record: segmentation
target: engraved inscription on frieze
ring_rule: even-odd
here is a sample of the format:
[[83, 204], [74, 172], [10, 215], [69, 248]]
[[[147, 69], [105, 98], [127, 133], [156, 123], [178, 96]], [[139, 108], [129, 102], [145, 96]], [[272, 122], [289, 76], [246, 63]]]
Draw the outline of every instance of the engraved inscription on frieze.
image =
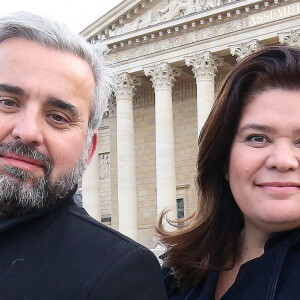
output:
[[300, 3], [298, 2], [299, 3], [295, 3], [280, 7], [270, 10], [259, 13], [249, 16], [249, 26], [255, 26], [274, 21], [294, 16], [300, 14]]
[[245, 17], [222, 24], [218, 24], [210, 27], [200, 29], [177, 36], [171, 37], [167, 39], [130, 49], [116, 52], [109, 55], [109, 59], [116, 62], [120, 61], [124, 61], [146, 55], [178, 47], [200, 41], [212, 38], [216, 38], [219, 36], [249, 28], [261, 25], [267, 23], [284, 19], [298, 15], [300, 15], [300, 2], [296, 2], [290, 4]]

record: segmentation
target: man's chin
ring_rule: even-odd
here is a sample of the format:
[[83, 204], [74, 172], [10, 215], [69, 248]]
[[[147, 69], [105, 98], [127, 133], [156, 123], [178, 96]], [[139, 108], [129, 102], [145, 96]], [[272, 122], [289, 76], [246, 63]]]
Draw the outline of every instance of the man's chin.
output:
[[22, 176], [17, 176], [10, 174], [0, 175], [0, 176], [0, 209], [1, 213], [8, 215], [20, 215], [42, 210], [52, 204], [48, 202], [49, 194], [49, 187], [46, 179], [38, 179], [31, 177], [26, 177], [26, 179]]
[[53, 174], [53, 169], [49, 167], [42, 178], [34, 176], [30, 173], [24, 170], [13, 167], [8, 167], [0, 168], [0, 213], [3, 213], [7, 215], [21, 215], [39, 211], [43, 211], [59, 202], [74, 188], [82, 174], [87, 161], [88, 153], [88, 147], [81, 158], [70, 172], [57, 175]]

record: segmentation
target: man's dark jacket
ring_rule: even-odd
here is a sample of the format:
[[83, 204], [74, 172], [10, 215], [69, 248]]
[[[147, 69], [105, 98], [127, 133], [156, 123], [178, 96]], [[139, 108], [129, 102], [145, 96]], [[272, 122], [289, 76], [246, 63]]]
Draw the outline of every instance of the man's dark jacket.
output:
[[72, 197], [74, 193], [70, 193], [59, 205], [44, 212], [11, 218], [5, 217], [0, 218], [0, 299], [32, 300], [39, 299], [59, 300], [92, 299], [101, 299], [105, 300], [124, 299], [158, 300], [166, 298], [165, 292], [160, 273], [160, 266], [155, 256], [147, 249], [119, 233], [104, 226], [93, 219], [81, 208], [74, 203]]

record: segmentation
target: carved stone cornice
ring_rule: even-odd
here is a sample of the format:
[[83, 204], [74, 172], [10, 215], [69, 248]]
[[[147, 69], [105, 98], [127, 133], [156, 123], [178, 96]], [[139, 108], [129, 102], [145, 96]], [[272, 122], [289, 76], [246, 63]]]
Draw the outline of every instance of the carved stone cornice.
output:
[[110, 38], [119, 36], [139, 30], [142, 30], [150, 26], [160, 25], [163, 22], [171, 22], [193, 14], [208, 11], [221, 6], [227, 5], [231, 5], [237, 0], [212, 0], [208, 1], [192, 0], [171, 0], [173, 1], [165, 0], [156, 1], [148, 0], [143, 0], [140, 4], [136, 4], [135, 7], [131, 7], [129, 11], [119, 16], [116, 14], [110, 21], [105, 22], [103, 17], [102, 23], [100, 19], [95, 23], [99, 24], [93, 24], [84, 30], [83, 34], [88, 36], [89, 40], [109, 39]]
[[238, 57], [236, 58], [237, 62], [238, 62], [247, 56], [253, 53], [262, 49], [263, 49], [264, 45], [257, 40], [255, 39], [248, 42], [245, 42], [233, 45], [229, 45], [231, 55], [234, 56], [236, 55]]
[[133, 99], [134, 92], [137, 86], [141, 84], [141, 79], [137, 77], [126, 72], [117, 75], [115, 79], [116, 83], [115, 93], [117, 101], [123, 99]]
[[288, 32], [286, 32], [278, 33], [278, 38], [280, 43], [283, 44], [293, 46], [300, 46], [300, 29], [296, 29], [298, 30], [292, 30]]
[[[164, 52], [172, 51], [173, 54], [178, 48], [183, 46], [190, 47], [194, 43], [204, 43], [216, 40], [225, 35], [231, 35], [235, 33], [253, 29], [259, 26], [265, 26], [272, 23], [284, 22], [290, 18], [295, 18], [300, 15], [300, 2], [285, 3], [280, 1], [274, 0], [273, 5], [266, 0], [258, 4], [254, 3], [244, 8], [241, 5], [243, 1], [237, 1], [232, 3], [237, 10], [229, 9], [231, 4], [220, 14], [213, 15], [208, 14], [206, 15], [190, 14], [194, 18], [184, 22], [185, 18], [179, 23], [169, 26], [161, 27], [157, 28], [152, 26], [145, 28], [142, 32], [137, 31], [129, 35], [122, 35], [117, 38], [111, 38], [106, 41], [111, 51], [108, 55], [108, 59], [115, 63], [119, 63], [131, 60], [143, 59], [147, 56], [160, 55]], [[176, 20], [181, 21], [181, 18], [172, 21]], [[215, 19], [219, 21], [214, 23]], [[221, 25], [220, 20], [223, 20]]]
[[206, 52], [185, 57], [185, 62], [187, 66], [193, 66], [192, 70], [195, 76], [197, 84], [198, 82], [205, 80], [210, 80], [214, 81], [214, 79], [218, 66], [221, 66], [223, 62], [223, 59], [214, 55], [209, 51], [206, 51]]
[[181, 70], [178, 69], [173, 67], [169, 64], [165, 62], [158, 64], [151, 66], [153, 67], [145, 68], [144, 71], [146, 76], [149, 77], [149, 76], [155, 90], [156, 91], [162, 89], [167, 89], [172, 90], [173, 82], [175, 81], [175, 77], [179, 76], [181, 74]]

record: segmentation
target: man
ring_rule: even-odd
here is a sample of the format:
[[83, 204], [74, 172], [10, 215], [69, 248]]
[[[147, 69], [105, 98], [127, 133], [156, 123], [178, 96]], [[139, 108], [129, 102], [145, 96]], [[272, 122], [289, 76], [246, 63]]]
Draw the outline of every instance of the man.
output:
[[93, 220], [84, 210], [74, 204], [73, 199], [78, 180], [94, 154], [97, 142], [97, 129], [110, 92], [110, 70], [105, 64], [103, 57], [103, 50], [100, 45], [91, 45], [82, 38], [69, 31], [66, 27], [37, 16], [26, 13], [18, 13], [0, 20], [0, 212], [0, 299], [110, 299], [166, 299], [161, 277], [159, 265], [153, 254], [142, 246]]

